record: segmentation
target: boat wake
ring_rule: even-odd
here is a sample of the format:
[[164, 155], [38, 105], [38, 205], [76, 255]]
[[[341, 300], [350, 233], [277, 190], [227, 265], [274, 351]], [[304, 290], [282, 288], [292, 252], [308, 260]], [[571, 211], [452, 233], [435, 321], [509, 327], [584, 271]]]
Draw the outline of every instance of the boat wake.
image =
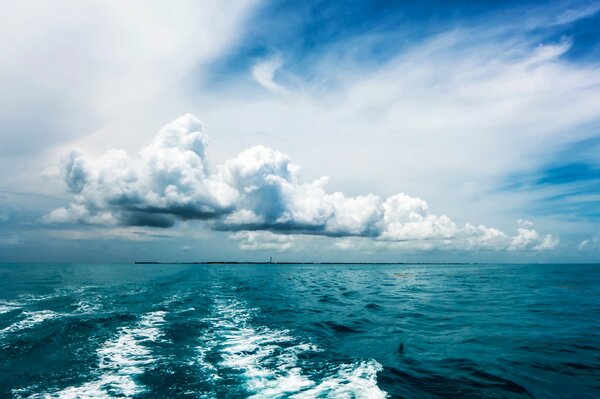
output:
[[146, 367], [157, 360], [153, 355], [151, 350], [145, 345], [149, 342], [157, 342], [161, 336], [159, 326], [163, 324], [166, 312], [158, 311], [145, 314], [136, 325], [129, 327], [122, 327], [115, 338], [106, 342], [96, 351], [100, 360], [98, 367], [101, 373], [97, 379], [78, 386], [68, 387], [59, 391], [32, 395], [28, 397], [32, 399], [45, 398], [76, 399], [74, 398], [89, 399], [113, 397], [131, 397], [144, 391], [144, 387], [136, 381], [136, 377], [143, 373]]
[[338, 365], [324, 364], [309, 369], [321, 371], [317, 376], [315, 372], [306, 372], [301, 363], [300, 358], [311, 359], [311, 353], [321, 352], [318, 347], [308, 342], [303, 342], [285, 330], [271, 329], [265, 326], [252, 325], [252, 315], [256, 310], [246, 308], [243, 303], [235, 299], [220, 299], [215, 302], [213, 314], [206, 320], [210, 326], [198, 349], [199, 356], [198, 363], [206, 369], [214, 382], [236, 375], [247, 392], [247, 397], [255, 399], [268, 398], [368, 398], [373, 399], [386, 398], [387, 394], [377, 386], [377, 372], [382, 369], [381, 365], [373, 360]]
[[[381, 399], [389, 396], [377, 386], [377, 373], [383, 369], [375, 360], [369, 360], [341, 363], [323, 359], [322, 350], [311, 342], [301, 339], [284, 329], [275, 329], [256, 323], [258, 310], [247, 307], [243, 302], [234, 298], [218, 297], [201, 317], [198, 330], [189, 332], [197, 335], [195, 349], [188, 355], [192, 357], [185, 367], [192, 367], [187, 376], [196, 375], [201, 386], [193, 393], [196, 398], [242, 397], [255, 399], [278, 398], [306, 399], [311, 398], [358, 398]], [[141, 394], [152, 395], [156, 388], [151, 379], [142, 384], [142, 375], [150, 371], [173, 368], [170, 362], [178, 362], [166, 348], [177, 349], [176, 342], [167, 337], [168, 323], [165, 319], [167, 312], [162, 310], [146, 313], [131, 325], [119, 327], [112, 338], [99, 345], [96, 350], [98, 361], [97, 367], [81, 384], [59, 389], [45, 389], [40, 393], [39, 387], [29, 387], [12, 391], [16, 397], [33, 399], [48, 398], [73, 399], [78, 398], [135, 397]], [[56, 316], [52, 313], [43, 312], [24, 319], [21, 324], [11, 326], [16, 331]], [[168, 310], [174, 317], [196, 312], [194, 307], [183, 310]], [[162, 308], [171, 308], [170, 303]]]
[[23, 319], [1, 330], [0, 331], [0, 336], [8, 333], [12, 333], [23, 330], [31, 328], [47, 320], [54, 319], [59, 316], [56, 312], [49, 310], [44, 310], [40, 311], [29, 311], [23, 312], [23, 316], [25, 316]]

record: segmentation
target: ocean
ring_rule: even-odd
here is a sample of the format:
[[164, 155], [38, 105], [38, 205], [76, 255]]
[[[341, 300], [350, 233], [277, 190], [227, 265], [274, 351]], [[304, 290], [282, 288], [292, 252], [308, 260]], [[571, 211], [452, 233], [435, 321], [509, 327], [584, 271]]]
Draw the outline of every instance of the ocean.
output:
[[318, 265], [238, 264], [234, 265], [100, 264], [0, 264], [0, 398], [376, 398], [600, 398], [600, 265], [487, 264], [483, 265]]

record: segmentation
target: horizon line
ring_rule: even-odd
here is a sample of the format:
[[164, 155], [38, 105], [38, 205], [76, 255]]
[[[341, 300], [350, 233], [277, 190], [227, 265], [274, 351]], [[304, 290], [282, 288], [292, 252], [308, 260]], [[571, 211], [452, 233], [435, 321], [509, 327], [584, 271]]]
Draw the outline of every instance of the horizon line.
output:
[[332, 261], [267, 261], [198, 261], [169, 262], [153, 261], [134, 261], [133, 264], [145, 265], [158, 264], [192, 265], [196, 264], [201, 265], [226, 264], [239, 265], [257, 265], [268, 264], [291, 265], [380, 265], [600, 265], [600, 262], [530, 262], [526, 263], [518, 262], [354, 262]]

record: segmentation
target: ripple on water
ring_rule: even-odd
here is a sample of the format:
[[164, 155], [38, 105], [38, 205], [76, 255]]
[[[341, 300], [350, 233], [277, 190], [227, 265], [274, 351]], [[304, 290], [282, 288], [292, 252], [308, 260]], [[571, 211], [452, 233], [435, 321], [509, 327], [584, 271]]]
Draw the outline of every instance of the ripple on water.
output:
[[344, 324], [339, 323], [332, 321], [327, 321], [323, 322], [315, 322], [314, 325], [321, 328], [338, 333], [357, 333], [361, 332], [360, 330], [350, 327]]
[[364, 306], [364, 307], [369, 310], [374, 311], [379, 311], [383, 309], [380, 305], [373, 303], [369, 303]]
[[[594, 398], [598, 396], [598, 323], [600, 308], [598, 265], [547, 265], [357, 266], [223, 265], [217, 266], [46, 265], [35, 268], [3, 267], [0, 288], [0, 397], [179, 397], [214, 398], [237, 397], [273, 398], [342, 397], [407, 397], [493, 397]], [[165, 320], [143, 321], [151, 303], [153, 311], [166, 310]], [[60, 279], [42, 280], [32, 285], [40, 273], [60, 275]], [[96, 288], [76, 290], [93, 283]]]

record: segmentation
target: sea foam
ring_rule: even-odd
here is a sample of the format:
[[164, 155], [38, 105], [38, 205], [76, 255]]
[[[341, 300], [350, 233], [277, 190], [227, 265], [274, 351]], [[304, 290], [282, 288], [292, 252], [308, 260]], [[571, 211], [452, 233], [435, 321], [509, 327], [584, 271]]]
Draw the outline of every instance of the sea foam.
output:
[[68, 387], [57, 392], [30, 395], [29, 398], [91, 399], [111, 397], [131, 397], [144, 391], [144, 387], [136, 381], [136, 377], [145, 372], [145, 368], [157, 360], [145, 343], [158, 341], [161, 336], [160, 325], [164, 323], [165, 312], [161, 311], [146, 313], [135, 326], [123, 327], [115, 338], [105, 342], [97, 351], [99, 359], [99, 368], [102, 373], [97, 379], [78, 386]]
[[12, 333], [15, 332], [31, 328], [47, 320], [56, 318], [59, 316], [56, 312], [49, 310], [42, 310], [40, 311], [27, 311], [23, 312], [24, 318], [1, 330], [0, 329], [0, 334]]
[[[227, 373], [227, 369], [240, 371], [243, 378], [243, 383], [250, 398], [258, 399], [290, 397], [299, 398], [325, 397], [330, 398], [384, 398], [388, 395], [377, 386], [377, 372], [383, 368], [373, 360], [337, 366], [332, 370], [332, 374], [315, 381], [304, 371], [299, 363], [299, 355], [321, 351], [318, 347], [310, 343], [301, 341], [286, 330], [274, 329], [252, 324], [252, 314], [255, 310], [246, 308], [242, 302], [235, 299], [219, 299], [215, 303], [213, 316], [207, 319], [212, 326], [203, 338], [203, 345], [199, 348], [200, 358], [199, 363], [207, 368], [215, 379], [220, 378], [219, 373]], [[207, 353], [218, 352], [222, 362], [216, 365], [206, 362]]]

